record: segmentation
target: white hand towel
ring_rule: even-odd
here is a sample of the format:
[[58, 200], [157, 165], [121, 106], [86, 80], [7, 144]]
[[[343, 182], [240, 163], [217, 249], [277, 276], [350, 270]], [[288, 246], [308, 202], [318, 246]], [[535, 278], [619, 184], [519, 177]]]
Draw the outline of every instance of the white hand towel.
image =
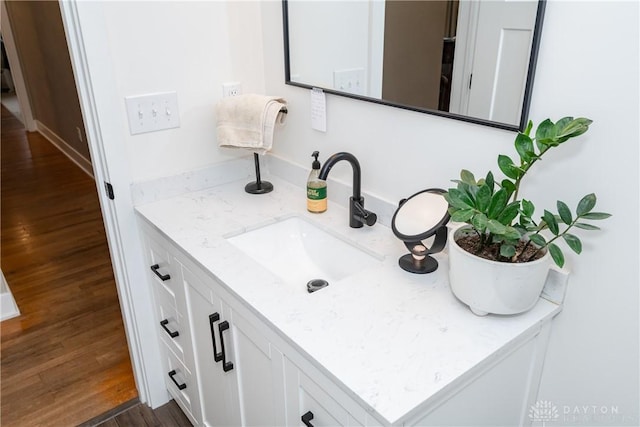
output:
[[247, 149], [260, 154], [264, 154], [272, 148], [275, 124], [283, 124], [286, 116], [286, 102], [283, 98], [251, 94], [244, 94], [233, 97], [224, 98], [217, 103], [215, 109], [217, 124], [216, 128], [218, 142], [221, 147], [234, 147]]

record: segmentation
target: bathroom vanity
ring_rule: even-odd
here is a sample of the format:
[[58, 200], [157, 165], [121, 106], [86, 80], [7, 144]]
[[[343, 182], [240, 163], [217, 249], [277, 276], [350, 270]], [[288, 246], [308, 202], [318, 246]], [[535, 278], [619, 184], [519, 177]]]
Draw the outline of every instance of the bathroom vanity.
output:
[[[534, 406], [552, 320], [562, 307], [544, 299], [524, 315], [477, 317], [452, 295], [447, 282], [447, 253], [435, 254], [440, 266], [437, 271], [424, 275], [411, 274], [397, 267], [398, 257], [407, 251], [384, 223], [358, 229], [349, 228], [346, 208], [332, 202], [323, 215], [306, 212], [304, 189], [271, 175], [274, 192], [256, 196], [244, 192], [245, 179], [140, 205], [136, 208], [147, 257], [149, 281], [139, 285], [152, 287], [167, 390], [195, 425], [231, 425], [308, 426], [529, 425], [529, 407]], [[329, 286], [308, 294], [305, 281], [289, 279], [231, 242], [233, 238], [294, 217], [372, 258], [372, 262], [329, 281]], [[301, 249], [317, 256], [331, 248], [331, 239]], [[255, 233], [255, 245], [260, 245], [260, 235]], [[287, 246], [286, 235], [277, 243]]]

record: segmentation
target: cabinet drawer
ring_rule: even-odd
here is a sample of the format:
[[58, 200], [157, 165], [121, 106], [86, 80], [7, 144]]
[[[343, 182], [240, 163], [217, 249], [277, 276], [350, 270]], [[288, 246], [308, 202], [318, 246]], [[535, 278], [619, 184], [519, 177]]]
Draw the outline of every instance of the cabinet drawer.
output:
[[200, 412], [198, 389], [194, 374], [189, 371], [181, 361], [167, 348], [165, 348], [165, 382], [169, 392], [193, 423], [200, 418]]
[[180, 270], [180, 265], [170, 254], [164, 246], [166, 242], [160, 243], [155, 239], [147, 236], [147, 243], [149, 254], [149, 274], [152, 279], [154, 293], [163, 298], [174, 307], [182, 314], [184, 314], [184, 292], [182, 289], [179, 276]]
[[189, 338], [188, 324], [176, 310], [174, 307], [165, 305], [158, 301], [156, 301], [158, 316], [157, 330], [160, 337], [164, 344], [172, 350], [181, 362], [185, 363], [185, 346], [190, 345]]

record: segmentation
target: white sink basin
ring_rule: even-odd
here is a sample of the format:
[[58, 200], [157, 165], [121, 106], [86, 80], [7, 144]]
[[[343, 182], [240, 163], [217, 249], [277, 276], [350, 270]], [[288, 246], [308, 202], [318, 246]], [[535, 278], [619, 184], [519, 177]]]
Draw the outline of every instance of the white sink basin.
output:
[[331, 284], [365, 269], [378, 265], [381, 259], [319, 228], [312, 223], [300, 217], [292, 217], [227, 238], [227, 240], [247, 255], [291, 285], [305, 289], [308, 282], [314, 279], [323, 279]]

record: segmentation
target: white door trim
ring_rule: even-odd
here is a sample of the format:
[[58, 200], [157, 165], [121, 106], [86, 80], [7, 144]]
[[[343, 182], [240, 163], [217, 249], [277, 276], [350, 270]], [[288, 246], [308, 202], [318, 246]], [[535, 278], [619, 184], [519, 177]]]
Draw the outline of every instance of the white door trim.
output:
[[[122, 117], [123, 112], [117, 95], [115, 74], [110, 59], [108, 38], [102, 2], [59, 1], [86, 132], [116, 282], [135, 378], [140, 400], [154, 408], [167, 402], [169, 398], [164, 383], [150, 289], [147, 285], [147, 275], [130, 190], [131, 179], [124, 138], [126, 131]], [[105, 182], [111, 183], [115, 193], [115, 200], [109, 199], [103, 187]]]

